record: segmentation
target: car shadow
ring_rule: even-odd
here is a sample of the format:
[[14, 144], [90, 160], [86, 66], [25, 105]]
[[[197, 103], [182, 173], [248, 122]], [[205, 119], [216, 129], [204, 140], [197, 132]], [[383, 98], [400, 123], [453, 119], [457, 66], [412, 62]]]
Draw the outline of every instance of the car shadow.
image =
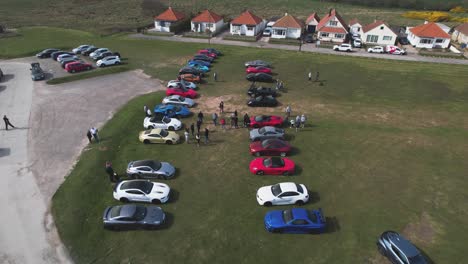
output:
[[324, 231], [324, 233], [333, 233], [338, 232], [341, 228], [337, 218], [335, 217], [325, 217], [326, 221], [326, 227]]
[[166, 229], [170, 228], [174, 223], [174, 219], [175, 219], [173, 214], [166, 211], [164, 211], [164, 212], [166, 216], [164, 224], [161, 225], [160, 228], [154, 230]]
[[284, 137], [284, 140], [289, 141], [294, 140], [296, 136], [294, 134], [290, 134], [292, 133], [296, 133], [293, 127], [291, 130], [290, 128], [290, 133], [286, 134]]
[[180, 192], [171, 188], [170, 193], [170, 195], [169, 199], [167, 203], [173, 203], [177, 201], [178, 201], [178, 200], [180, 196]]
[[4, 91], [6, 88], [6, 86], [0, 85], [0, 92]]
[[293, 156], [298, 155], [301, 153], [300, 149], [295, 147], [292, 147], [290, 152], [289, 156]]
[[295, 168], [295, 172], [294, 175], [298, 176], [302, 174], [303, 170], [302, 167], [297, 164], [296, 164]]
[[53, 78], [55, 76], [53, 74], [49, 72], [45, 72], [44, 76], [45, 74], [44, 80], [49, 80]]
[[318, 203], [320, 200], [320, 196], [318, 192], [312, 192], [314, 191], [310, 192], [309, 193], [309, 203]]
[[4, 74], [2, 79], [1, 82], [6, 82], [14, 78], [15, 75], [13, 74]]
[[428, 255], [425, 251], [418, 247], [416, 247], [421, 253], [426, 260], [428, 264], [435, 264], [435, 263]]
[[0, 148], [0, 157], [9, 156], [11, 152], [10, 149], [11, 148]]

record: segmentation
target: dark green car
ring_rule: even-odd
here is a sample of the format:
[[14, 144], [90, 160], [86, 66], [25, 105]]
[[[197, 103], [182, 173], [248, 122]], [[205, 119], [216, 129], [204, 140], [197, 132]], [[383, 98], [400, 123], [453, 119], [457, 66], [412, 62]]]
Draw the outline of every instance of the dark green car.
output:
[[45, 78], [45, 74], [41, 67], [39, 63], [31, 63], [31, 77], [33, 81], [44, 80]]

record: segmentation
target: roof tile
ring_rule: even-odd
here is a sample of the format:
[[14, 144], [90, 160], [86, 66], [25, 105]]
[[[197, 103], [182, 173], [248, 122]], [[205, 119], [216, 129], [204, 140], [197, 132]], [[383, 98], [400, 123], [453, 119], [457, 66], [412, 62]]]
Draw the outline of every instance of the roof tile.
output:
[[273, 26], [273, 27], [290, 28], [303, 28], [304, 26], [304, 22], [291, 15], [288, 15], [288, 14], [277, 20]]
[[177, 21], [181, 20], [185, 18], [185, 16], [183, 13], [173, 10], [170, 6], [168, 9], [159, 15], [154, 18], [155, 20], [166, 21]]
[[193, 17], [192, 22], [196, 22], [201, 23], [203, 22], [208, 23], [215, 23], [223, 19], [221, 16], [209, 10], [206, 10], [204, 11], [194, 18]]
[[237, 24], [244, 25], [242, 24], [249, 25], [256, 25], [260, 24], [263, 20], [259, 17], [255, 15], [248, 10], [247, 10], [233, 20], [232, 19], [231, 24]]
[[429, 23], [417, 26], [410, 29], [411, 32], [415, 35], [419, 37], [440, 38], [450, 38], [450, 36], [444, 31], [435, 23], [433, 22], [429, 22]]

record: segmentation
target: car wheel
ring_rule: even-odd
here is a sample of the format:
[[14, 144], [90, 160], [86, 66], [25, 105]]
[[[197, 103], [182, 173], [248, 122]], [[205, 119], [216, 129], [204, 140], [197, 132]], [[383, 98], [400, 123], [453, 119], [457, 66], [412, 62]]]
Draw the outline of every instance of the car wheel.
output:
[[175, 130], [174, 127], [171, 126], [167, 129], [170, 131], [174, 131]]
[[272, 203], [270, 202], [265, 202], [264, 205], [265, 206], [267, 207], [272, 206]]
[[386, 252], [382, 245], [379, 243], [377, 244], [379, 253], [383, 256], [386, 256]]
[[256, 175], [264, 175], [264, 172], [262, 171], [258, 171], [257, 170]]
[[151, 202], [151, 203], [156, 204], [161, 204], [161, 201], [158, 199], [153, 199]]
[[130, 202], [129, 201], [127, 198], [123, 197], [119, 199], [121, 200], [120, 201], [124, 203]]
[[304, 205], [304, 201], [300, 200], [299, 200], [298, 201], [297, 200], [295, 204], [299, 206], [300, 206]]
[[370, 49], [369, 53], [373, 53], [372, 49], [371, 51]]
[[150, 141], [146, 139], [142, 142], [145, 144], [150, 144]]
[[115, 61], [115, 65], [119, 65], [121, 63], [117, 61], [116, 63]]
[[285, 152], [281, 152], [280, 155], [281, 157], [285, 157], [286, 155], [286, 153]]
[[167, 143], [166, 144], [170, 145], [174, 143], [173, 142], [169, 140], [165, 142]]
[[113, 226], [108, 225], [104, 225], [104, 229], [109, 230], [115, 230], [117, 229]]
[[71, 73], [75, 73], [76, 72], [73, 68], [71, 71]]
[[346, 50], [346, 52], [351, 52], [351, 50]]
[[256, 152], [254, 155], [258, 157], [261, 156], [261, 152]]
[[154, 126], [150, 125], [149, 127], [148, 125], [148, 129], [154, 129]]
[[286, 171], [281, 174], [284, 176], [289, 176], [289, 172], [287, 171]]
[[282, 229], [278, 228], [277, 229], [273, 229], [272, 232], [273, 233], [281, 233], [284, 231]]
[[338, 51], [338, 48], [335, 48], [334, 51]]

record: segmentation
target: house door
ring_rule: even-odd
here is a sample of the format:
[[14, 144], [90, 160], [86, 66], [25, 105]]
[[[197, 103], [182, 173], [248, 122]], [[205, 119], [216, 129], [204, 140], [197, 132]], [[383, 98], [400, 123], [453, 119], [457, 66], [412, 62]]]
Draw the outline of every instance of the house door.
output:
[[316, 29], [316, 26], [314, 25], [308, 25], [307, 28], [307, 32], [310, 33], [315, 33]]

